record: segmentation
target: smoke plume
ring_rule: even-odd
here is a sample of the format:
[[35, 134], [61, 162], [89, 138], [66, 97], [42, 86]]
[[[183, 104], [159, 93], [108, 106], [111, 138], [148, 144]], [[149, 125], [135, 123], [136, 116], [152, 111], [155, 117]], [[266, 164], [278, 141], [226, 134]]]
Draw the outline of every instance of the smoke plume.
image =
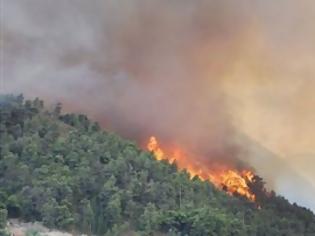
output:
[[[72, 1], [34, 0], [25, 1], [3, 0], [1, 4], [1, 93], [23, 93], [29, 97], [40, 97], [51, 103], [61, 101], [66, 111], [83, 112], [100, 122], [102, 126], [141, 143], [153, 134], [164, 142], [179, 145], [207, 161], [218, 160], [230, 163], [237, 157], [249, 163], [278, 190], [290, 199], [315, 209], [314, 201], [302, 200], [304, 196], [314, 193], [315, 123], [315, 65], [315, 29], [313, 25], [315, 18], [315, 2], [308, 0], [267, 1], [199, 0], [195, 1], [181, 0], [166, 1], [126, 0], [117, 1], [113, 0]], [[262, 158], [261, 149], [244, 139], [241, 132], [276, 154], [269, 158]], [[294, 189], [287, 189], [295, 178], [303, 179]], [[285, 162], [288, 168], [280, 172], [274, 163]], [[292, 197], [292, 191], [302, 194]]]

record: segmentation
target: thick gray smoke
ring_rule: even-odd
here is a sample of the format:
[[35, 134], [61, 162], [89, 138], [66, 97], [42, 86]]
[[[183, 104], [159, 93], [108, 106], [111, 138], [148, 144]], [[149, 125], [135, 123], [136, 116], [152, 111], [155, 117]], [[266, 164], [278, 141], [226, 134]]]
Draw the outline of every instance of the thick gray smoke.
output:
[[32, 96], [38, 96], [51, 100], [61, 100], [67, 109], [83, 111], [97, 119], [106, 127], [110, 126], [117, 132], [132, 137], [147, 136], [152, 134], [199, 148], [204, 147], [221, 151], [225, 150], [229, 129], [229, 118], [225, 108], [225, 100], [220, 80], [226, 64], [231, 60], [231, 55], [239, 45], [237, 41], [248, 24], [249, 11], [244, 4], [201, 1], [197, 4], [190, 1], [91, 1], [77, 1], [73, 4], [68, 1], [32, 1], [24, 2], [5, 1], [3, 38], [4, 44], [5, 89], [9, 91], [20, 91]]
[[[315, 15], [315, 4], [309, 0], [295, 1], [269, 1], [199, 0], [195, 1], [181, 0], [168, 1], [164, 0], [92, 0], [60, 1], [48, 0], [1, 0], [1, 92], [23, 93], [29, 97], [40, 97], [51, 103], [62, 101], [65, 110], [87, 113], [90, 117], [99, 121], [104, 127], [141, 142], [153, 134], [166, 143], [175, 142], [192, 152], [210, 158], [230, 160], [236, 156], [258, 165], [253, 156], [259, 156], [258, 150], [251, 148], [246, 156], [241, 155], [248, 143], [239, 140], [237, 132], [245, 132], [281, 156], [296, 156], [307, 152], [314, 158], [315, 141], [300, 141], [304, 137], [292, 138], [307, 126], [307, 132], [303, 134], [307, 140], [315, 136], [307, 133], [315, 129], [312, 119], [315, 115], [309, 108], [314, 104], [312, 92], [315, 87], [314, 80], [314, 50], [315, 33], [312, 26]], [[254, 166], [262, 175], [274, 183], [277, 189], [284, 185], [277, 182], [282, 174]], [[302, 168], [295, 170], [303, 172], [303, 177], [309, 181], [314, 175]], [[301, 186], [301, 196], [308, 195], [313, 189], [306, 192], [306, 186]], [[272, 166], [274, 159], [268, 159], [265, 166]], [[283, 193], [290, 198], [290, 190], [284, 189]], [[304, 159], [294, 160], [290, 161], [303, 163]], [[303, 201], [309, 208], [315, 206]], [[286, 127], [282, 126], [284, 120], [288, 122]], [[297, 138], [299, 143], [294, 145]]]

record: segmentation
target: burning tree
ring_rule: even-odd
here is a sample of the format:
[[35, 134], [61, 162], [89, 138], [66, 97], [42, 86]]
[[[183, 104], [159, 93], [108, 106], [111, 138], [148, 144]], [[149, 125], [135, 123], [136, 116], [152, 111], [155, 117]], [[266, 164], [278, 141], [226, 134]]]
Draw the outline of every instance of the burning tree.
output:
[[217, 188], [221, 189], [231, 195], [240, 196], [244, 197], [253, 202], [261, 203], [266, 197], [266, 192], [262, 178], [254, 174], [252, 170], [246, 169], [242, 169], [232, 168], [227, 165], [215, 163], [212, 165], [204, 165], [204, 163], [197, 162], [195, 158], [190, 158], [183, 154], [183, 152], [179, 150], [174, 150], [171, 155], [167, 155], [165, 151], [161, 148], [158, 141], [156, 137], [151, 136], [147, 144], [147, 149], [154, 154], [155, 158], [160, 161], [165, 160], [170, 163], [176, 163], [176, 164], [180, 170], [186, 170], [189, 174], [191, 178], [198, 176], [201, 180], [205, 181], [209, 181], [214, 184]]

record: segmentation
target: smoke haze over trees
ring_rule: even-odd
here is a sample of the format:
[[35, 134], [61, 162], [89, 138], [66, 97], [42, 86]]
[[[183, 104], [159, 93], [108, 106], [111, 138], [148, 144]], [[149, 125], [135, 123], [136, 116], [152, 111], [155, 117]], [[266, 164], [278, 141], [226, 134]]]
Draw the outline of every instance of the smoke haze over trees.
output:
[[100, 129], [99, 125], [82, 114], [61, 114], [60, 105], [50, 110], [45, 110], [43, 102], [39, 99], [23, 101], [23, 96], [0, 96], [0, 234], [5, 235], [6, 218], [17, 218], [28, 222], [39, 221], [51, 229], [55, 228], [76, 234], [78, 232], [97, 235], [188, 235], [197, 236], [206, 235], [235, 236], [296, 235], [313, 236], [315, 231], [315, 215], [309, 210], [290, 203], [284, 198], [273, 193], [266, 195], [261, 179], [257, 176], [251, 187], [257, 198], [255, 203], [241, 196], [231, 196], [219, 190], [210, 182], [201, 180], [197, 177], [191, 179], [186, 171], [178, 171], [175, 164], [155, 160], [152, 154], [139, 149], [133, 142], [121, 138], [117, 135]]
[[[315, 34], [313, 24], [315, 17], [315, 2], [306, 0], [254, 1], [234, 1], [230, 0], [216, 1], [162, 1], [127, 0], [58, 1], [31, 0], [27, 1], [3, 0], [1, 4], [1, 32], [0, 36], [1, 58], [1, 92], [25, 93], [29, 97], [39, 96], [51, 103], [62, 102], [67, 111], [83, 112], [99, 122], [104, 127], [141, 142], [153, 133], [166, 142], [175, 142], [202, 158], [211, 158], [232, 161], [236, 156], [251, 164], [267, 179], [269, 184], [279, 190], [293, 201], [299, 201], [314, 210], [315, 183], [314, 179], [315, 115], [314, 48]], [[239, 133], [244, 133], [276, 154], [274, 159], [257, 159], [261, 153], [250, 147], [239, 137]], [[289, 167], [279, 172], [279, 155]], [[291, 185], [298, 176], [305, 180]]]

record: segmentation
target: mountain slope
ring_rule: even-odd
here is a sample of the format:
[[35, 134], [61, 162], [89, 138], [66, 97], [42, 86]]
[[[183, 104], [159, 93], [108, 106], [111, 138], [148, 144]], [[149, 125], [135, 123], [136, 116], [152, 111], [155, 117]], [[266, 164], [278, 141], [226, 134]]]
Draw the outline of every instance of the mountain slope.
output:
[[[257, 209], [257, 205], [240, 197], [232, 197], [216, 189], [211, 183], [202, 181], [197, 178], [191, 180], [185, 171], [178, 171], [175, 164], [171, 165], [165, 162], [159, 162], [149, 153], [138, 148], [135, 143], [125, 140], [114, 134], [101, 130], [97, 123], [91, 122], [86, 116], [78, 114], [60, 114], [61, 106], [57, 105], [53, 111], [46, 111], [42, 100], [24, 101], [23, 96], [0, 96], [0, 103], [0, 209], [0, 226], [4, 227], [6, 215], [10, 218], [18, 218], [28, 221], [41, 221], [45, 226], [75, 232], [100, 235], [123, 235], [127, 234], [142, 235], [160, 234], [171, 235], [315, 235], [315, 216], [310, 210], [289, 204], [287, 200], [274, 194], [266, 195], [260, 193], [259, 204], [262, 209]], [[263, 190], [263, 186], [256, 185], [252, 187], [258, 194]]]
[[[313, 167], [312, 162], [314, 155], [310, 154], [306, 165], [304, 162], [297, 162], [293, 164], [291, 161], [286, 158], [281, 157], [277, 155], [252, 138], [243, 133], [238, 133], [237, 140], [240, 146], [246, 147], [246, 149], [242, 156], [245, 157], [249, 157], [245, 162], [253, 166], [257, 166], [256, 173], [264, 177], [267, 187], [273, 189], [278, 193], [286, 196], [290, 202], [297, 202], [310, 209], [315, 213], [315, 203], [314, 199], [315, 193], [315, 187], [311, 180], [311, 175]], [[303, 173], [296, 171], [299, 169], [304, 169]], [[303, 156], [303, 160], [307, 160], [307, 157]], [[298, 159], [298, 156], [293, 159]], [[299, 166], [299, 168], [295, 167]]]

